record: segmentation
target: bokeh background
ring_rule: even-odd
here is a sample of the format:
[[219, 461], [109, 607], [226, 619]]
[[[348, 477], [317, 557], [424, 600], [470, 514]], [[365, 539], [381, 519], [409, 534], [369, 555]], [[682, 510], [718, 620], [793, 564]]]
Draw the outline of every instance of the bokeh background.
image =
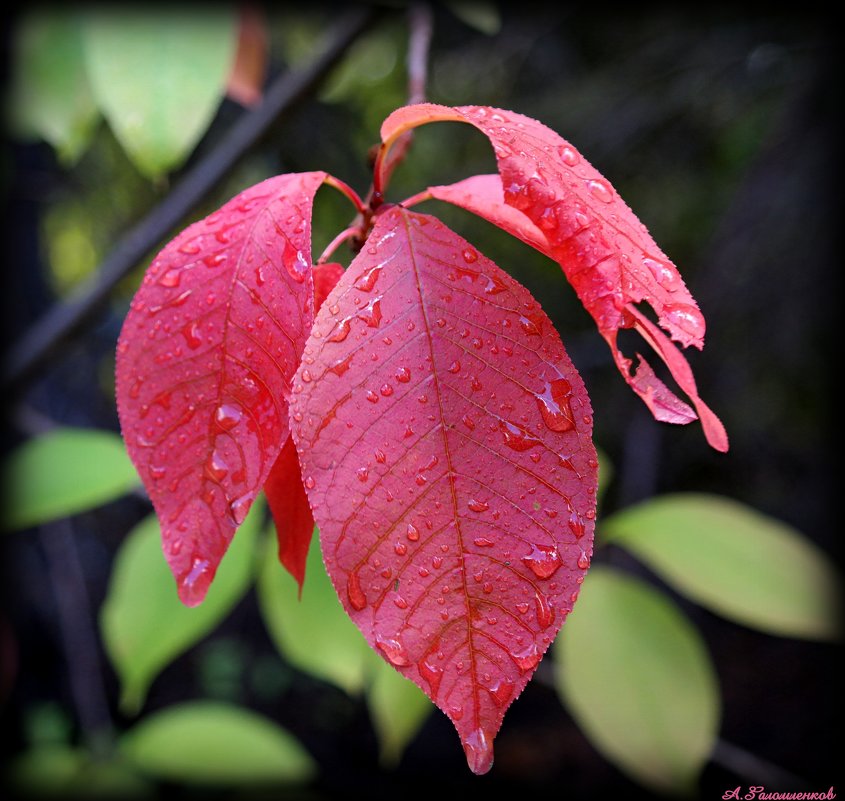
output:
[[[614, 471], [602, 505], [605, 515], [657, 494], [688, 491], [718, 493], [793, 525], [841, 565], [838, 507], [838, 405], [834, 393], [840, 259], [841, 73], [833, 20], [808, 5], [747, 7], [722, 4], [686, 7], [443, 3], [435, 6], [427, 96], [435, 103], [498, 105], [539, 119], [571, 141], [617, 188], [681, 271], [708, 320], [707, 347], [689, 355], [702, 395], [724, 421], [732, 443], [726, 456], [709, 450], [698, 427], [657, 425], [619, 377], [604, 343], [557, 269], [487, 224], [433, 202], [419, 209], [439, 214], [533, 292], [556, 325], [593, 398], [596, 440]], [[560, 703], [551, 682], [539, 674], [509, 711], [497, 742], [496, 768], [485, 778], [471, 776], [449, 721], [434, 711], [393, 768], [381, 766], [373, 723], [363, 700], [295, 668], [280, 655], [262, 623], [256, 594], [251, 590], [215, 630], [167, 667], [150, 687], [145, 714], [185, 699], [213, 698], [236, 702], [268, 716], [296, 735], [320, 766], [313, 784], [274, 797], [390, 799], [483, 792], [548, 793], [572, 799], [652, 797], [594, 750]], [[132, 723], [118, 706], [119, 682], [94, 632], [117, 552], [128, 531], [150, 511], [146, 499], [139, 492], [59, 523], [3, 536], [0, 707], [6, 761], [56, 730], [75, 742], [104, 717], [118, 732]], [[43, 142], [23, 141], [8, 130], [4, 144], [4, 341], [11, 350], [34, 322], [88, 279], [124, 232], [162, 202], [181, 175], [214, 149], [245, 109], [225, 98], [198, 148], [181, 170], [155, 181], [140, 174], [103, 122], [79, 161], [68, 166]], [[702, 775], [700, 798], [718, 798], [738, 785], [798, 783], [806, 790], [825, 790], [841, 778], [840, 716], [841, 652], [835, 645], [764, 635], [675, 598], [700, 630], [714, 659], [723, 698], [720, 744]], [[387, 4], [343, 57], [338, 67], [240, 159], [172, 233], [260, 179], [283, 172], [325, 169], [364, 193], [368, 187], [367, 154], [387, 113], [406, 102], [407, 23], [401, 6]], [[78, 334], [61, 342], [40, 369], [4, 394], [7, 449], [57, 424], [118, 431], [113, 389], [114, 343], [148, 258], [141, 260]], [[495, 167], [489, 145], [468, 126], [440, 125], [421, 130], [390, 188], [393, 199]], [[268, 8], [269, 80], [308, 62], [337, 7]], [[315, 254], [350, 220], [347, 204], [323, 191], [315, 215]], [[67, 649], [82, 657], [97, 698], [92, 709], [80, 709]], [[3, 33], [5, 80], [13, 84], [16, 15]], [[659, 582], [623, 551], [607, 548], [601, 559]], [[166, 795], [198, 792], [164, 784]], [[230, 791], [205, 788], [212, 797], [233, 797]]]

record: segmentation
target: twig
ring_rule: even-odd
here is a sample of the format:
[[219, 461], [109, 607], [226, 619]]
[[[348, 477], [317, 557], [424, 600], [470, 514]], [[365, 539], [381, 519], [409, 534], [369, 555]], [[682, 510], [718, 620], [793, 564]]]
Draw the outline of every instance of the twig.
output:
[[188, 172], [163, 201], [121, 239], [101, 264], [96, 274], [73, 298], [50, 309], [10, 348], [4, 361], [0, 382], [5, 392], [19, 390], [52, 357], [58, 346], [79, 333], [103, 304], [117, 283], [198, 204], [277, 120], [303, 98], [323, 79], [351, 45], [365, 30], [377, 13], [373, 8], [359, 8], [340, 19], [327, 36], [325, 49], [303, 70], [281, 76], [268, 90], [261, 105], [241, 117], [217, 147]]
[[[428, 59], [433, 29], [433, 21], [430, 7], [424, 3], [415, 3], [409, 9], [409, 24], [410, 30], [407, 60], [408, 80], [408, 105], [425, 102], [428, 73]], [[413, 131], [407, 131], [396, 140], [389, 153], [380, 152], [376, 162], [373, 188], [369, 197], [372, 208], [377, 208], [382, 201], [388, 183], [393, 172], [405, 157], [413, 141]]]

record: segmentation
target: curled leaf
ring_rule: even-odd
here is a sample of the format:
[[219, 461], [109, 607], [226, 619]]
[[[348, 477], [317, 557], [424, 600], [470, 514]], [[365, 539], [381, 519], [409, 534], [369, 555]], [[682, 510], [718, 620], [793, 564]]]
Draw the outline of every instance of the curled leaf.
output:
[[[408, 129], [434, 121], [457, 121], [472, 124], [490, 138], [497, 159], [499, 184], [493, 176], [480, 176], [449, 187], [432, 187], [429, 194], [476, 212], [557, 261], [612, 350], [615, 362], [630, 386], [643, 399], [658, 420], [683, 424], [700, 417], [707, 441], [718, 451], [728, 450], [728, 438], [720, 421], [699, 397], [687, 363], [668, 337], [685, 346], [703, 347], [705, 320], [676, 268], [612, 186], [572, 145], [538, 121], [510, 111], [478, 106], [453, 108], [421, 103], [394, 111], [382, 124], [383, 151]], [[698, 415], [666, 387], [643, 362], [632, 375], [631, 362], [617, 349], [616, 333], [625, 327], [638, 330], [666, 363], [676, 381], [692, 400]], [[652, 325], [637, 307], [641, 302], [650, 305], [657, 317], [658, 326]], [[516, 209], [534, 225], [530, 227], [507, 209]], [[655, 336], [661, 327], [669, 336]]]
[[127, 448], [161, 521], [165, 552], [183, 602], [191, 606], [201, 602], [231, 539], [269, 475], [287, 438], [289, 382], [299, 364], [302, 348], [313, 318], [313, 290], [310, 250], [310, 218], [314, 194], [325, 178], [325, 172], [280, 175], [246, 190], [216, 212], [186, 229], [163, 249], [150, 266], [123, 326], [117, 351], [117, 395], [119, 415]]
[[319, 312], [293, 385], [291, 420], [309, 499], [318, 525], [327, 569], [344, 607], [375, 650], [399, 672], [419, 685], [457, 726], [472, 771], [484, 774], [493, 762], [493, 741], [508, 706], [524, 688], [574, 603], [592, 552], [597, 460], [591, 440], [591, 409], [585, 390], [550, 321], [525, 289], [436, 219], [393, 206], [378, 215], [369, 238]]

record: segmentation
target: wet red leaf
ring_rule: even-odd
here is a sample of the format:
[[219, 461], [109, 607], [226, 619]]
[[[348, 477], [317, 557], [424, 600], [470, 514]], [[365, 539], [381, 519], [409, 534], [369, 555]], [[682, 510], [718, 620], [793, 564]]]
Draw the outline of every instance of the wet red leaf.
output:
[[301, 594], [305, 576], [307, 556], [313, 533], [314, 521], [305, 491], [302, 484], [300, 467], [295, 446], [291, 437], [288, 437], [264, 485], [264, 490], [274, 522], [277, 535], [279, 561], [296, 580]]
[[[500, 179], [498, 186], [493, 176], [480, 176], [449, 187], [433, 187], [430, 195], [458, 204], [484, 217], [528, 242], [557, 261], [611, 348], [616, 363], [629, 385], [646, 403], [658, 420], [679, 423], [696, 419], [696, 413], [665, 386], [642, 359], [637, 371], [631, 374], [631, 361], [622, 355], [616, 343], [618, 329], [636, 328], [653, 347], [655, 329], [635, 305], [646, 302], [655, 312], [659, 326], [683, 346], [703, 347], [705, 320], [677, 270], [608, 181], [569, 143], [543, 124], [517, 113], [486, 107], [447, 107], [423, 104], [398, 109], [382, 125], [382, 138], [387, 147], [408, 129], [434, 121], [448, 120], [470, 123], [487, 135], [494, 147]], [[721, 452], [728, 449], [727, 435], [720, 421], [698, 396], [692, 376], [679, 350], [664, 336], [656, 350], [695, 406], [709, 444]], [[508, 209], [522, 213], [535, 227], [528, 227]], [[680, 375], [688, 373], [688, 380], [681, 381]]]
[[344, 607], [378, 653], [404, 675], [418, 684], [455, 723], [472, 769], [481, 774], [492, 766], [493, 742], [505, 712], [526, 684], [574, 603], [592, 552], [597, 464], [591, 438], [591, 408], [585, 390], [550, 321], [525, 289], [436, 219], [393, 206], [378, 215], [369, 238], [319, 312], [292, 389], [291, 424], [327, 567]]
[[201, 602], [232, 537], [270, 473], [288, 436], [288, 401], [290, 381], [300, 361], [303, 344], [312, 324], [314, 301], [310, 249], [311, 210], [314, 195], [326, 173], [314, 172], [274, 177], [243, 192], [214, 213], [183, 231], [152, 261], [123, 326], [117, 352], [117, 402], [124, 439], [161, 522], [164, 550], [183, 602], [191, 606]]

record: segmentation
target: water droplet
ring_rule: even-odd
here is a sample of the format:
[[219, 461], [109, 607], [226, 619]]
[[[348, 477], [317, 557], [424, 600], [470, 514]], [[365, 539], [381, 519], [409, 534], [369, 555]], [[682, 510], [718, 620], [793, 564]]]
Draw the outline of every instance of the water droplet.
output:
[[208, 560], [197, 557], [192, 560], [192, 566], [190, 570], [182, 579], [181, 583], [183, 588], [187, 590], [193, 589], [199, 579], [208, 571], [210, 565]]
[[660, 260], [647, 257], [642, 260], [642, 265], [649, 269], [655, 278], [662, 286], [670, 291], [677, 289], [681, 283], [681, 279], [678, 273], [668, 264]]
[[523, 315], [519, 317], [519, 324], [521, 329], [526, 335], [533, 336], [541, 336], [543, 325], [542, 317], [538, 314], [532, 314], [530, 315]]
[[536, 591], [535, 596], [535, 609], [537, 617], [537, 621], [541, 628], [546, 628], [552, 624], [555, 618], [555, 611], [553, 606], [546, 596]]
[[522, 558], [522, 562], [540, 579], [544, 580], [550, 578], [558, 569], [562, 563], [560, 556], [555, 545], [533, 544], [531, 552]]
[[350, 318], [344, 318], [337, 323], [332, 333], [328, 338], [328, 341], [333, 342], [341, 342], [346, 339], [350, 331], [351, 326], [350, 323]]
[[215, 420], [218, 426], [225, 431], [230, 430], [236, 426], [242, 418], [242, 412], [240, 407], [232, 404], [223, 404], [217, 408], [215, 415]]
[[365, 292], [371, 292], [383, 268], [383, 265], [379, 264], [371, 268], [361, 275], [354, 283], [354, 287]]
[[347, 356], [328, 367], [327, 370], [340, 377], [349, 370], [351, 361], [354, 353], [347, 354]]
[[181, 332], [189, 348], [196, 349], [200, 347], [203, 341], [199, 335], [199, 325], [196, 320], [192, 320], [182, 328]]
[[565, 378], [559, 378], [546, 384], [543, 391], [535, 396], [538, 403], [543, 421], [550, 430], [558, 432], [565, 432], [574, 429], [574, 417], [572, 413], [568, 397], [571, 391], [571, 384]]
[[132, 384], [129, 390], [129, 397], [132, 399], [136, 399], [139, 397], [143, 381], [139, 378]]
[[467, 415], [462, 416], [462, 422], [469, 430], [473, 430], [475, 427], [475, 422]]
[[315, 480], [310, 475], [304, 479], [304, 486], [308, 489], [313, 489], [315, 486]]
[[369, 402], [374, 403], [378, 403], [379, 399], [379, 395], [371, 390], [368, 390], [365, 397]]
[[166, 272], [159, 278], [158, 282], [162, 287], [173, 288], [179, 286], [181, 278], [181, 271], [173, 269]]
[[534, 669], [538, 665], [542, 658], [542, 653], [535, 643], [531, 642], [524, 650], [510, 655], [520, 671], [527, 672]]
[[476, 537], [473, 542], [478, 547], [491, 547], [495, 544], [493, 541], [485, 537]]
[[470, 384], [472, 391], [478, 391], [482, 389], [482, 384], [477, 376], [472, 376]]
[[235, 525], [238, 526], [244, 522], [251, 506], [253, 498], [251, 494], [247, 494], [232, 501], [229, 505], [229, 513]]
[[219, 253], [209, 254], [203, 258], [203, 263], [209, 268], [215, 268], [221, 265], [227, 258], [226, 254], [222, 252], [217, 252]]
[[463, 745], [469, 768], [477, 775], [483, 775], [491, 769], [493, 762], [493, 747], [484, 729], [479, 727], [468, 734], [463, 741]]
[[461, 365], [459, 361], [455, 360], [450, 365], [448, 368], [448, 372], [455, 374], [459, 373], [461, 369]]
[[428, 683], [430, 690], [430, 695], [433, 699], [436, 698], [443, 675], [443, 668], [434, 663], [430, 655], [418, 662], [418, 669], [421, 676]]
[[488, 690], [497, 706], [501, 707], [505, 707], [510, 703], [513, 698], [515, 687], [514, 682], [506, 678], [502, 678], [492, 686]]
[[449, 714], [450, 718], [454, 721], [458, 721], [462, 718], [463, 714], [463, 707], [459, 705], [453, 705], [449, 710]]
[[393, 600], [395, 606], [400, 609], [407, 609], [408, 605], [407, 601], [403, 597], [396, 595]]
[[380, 390], [381, 395], [387, 397], [391, 396], [394, 391], [392, 385], [386, 383], [381, 385]]
[[211, 455], [205, 465], [205, 475], [212, 480], [218, 483], [224, 479], [229, 474], [229, 467], [219, 452], [216, 449]]
[[582, 551], [577, 560], [577, 565], [579, 569], [585, 570], [589, 567], [590, 563], [590, 559], [586, 552]]
[[698, 309], [691, 304], [666, 304], [663, 309], [665, 315], [669, 320], [673, 324], [689, 333], [701, 333], [704, 329], [704, 318]]
[[304, 369], [301, 374], [301, 379], [304, 383], [308, 383], [312, 381], [312, 376], [309, 369]]
[[376, 646], [381, 652], [390, 664], [396, 667], [402, 667], [410, 665], [410, 662], [403, 646], [398, 640], [376, 637]]
[[516, 604], [516, 608], [519, 614], [526, 614], [529, 608], [529, 604], [525, 602], [521, 602]]
[[376, 449], [374, 452], [374, 457], [377, 462], [383, 464], [386, 462], [386, 454], [380, 449]]
[[394, 375], [395, 375], [396, 380], [402, 383], [408, 383], [411, 378], [411, 374], [410, 370], [406, 367], [402, 366], [397, 369]]
[[397, 555], [402, 556], [406, 555], [407, 551], [407, 545], [403, 542], [397, 542], [394, 547], [394, 550]]
[[420, 537], [418, 529], [411, 523], [407, 523], [407, 536], [408, 540], [413, 541], [418, 541]]
[[170, 544], [169, 549], [171, 555], [176, 556], [180, 553], [182, 549], [184, 544], [182, 538], [177, 538], [172, 540]]
[[600, 201], [606, 203], [611, 203], [613, 199], [613, 194], [611, 189], [607, 183], [599, 179], [592, 179], [587, 181], [587, 188], [593, 196]]
[[382, 319], [382, 314], [380, 306], [381, 297], [374, 299], [358, 312], [356, 316], [363, 320], [368, 327], [378, 327]]
[[191, 240], [187, 242], [179, 247], [179, 252], [180, 252], [186, 255], [195, 255], [200, 252], [200, 248], [196, 241]]
[[467, 248], [462, 251], [463, 260], [467, 263], [473, 263], [477, 261], [478, 257], [478, 253], [472, 248]]
[[359, 577], [357, 571], [351, 571], [347, 578], [347, 596], [350, 604], [354, 610], [359, 611], [363, 610], [367, 604], [367, 600], [361, 586]]
[[506, 446], [518, 452], [523, 452], [542, 443], [540, 441], [512, 423], [502, 420], [499, 425]]
[[470, 510], [478, 513], [486, 511], [489, 507], [489, 504], [486, 502], [477, 500], [473, 498], [468, 501], [467, 505]]
[[487, 276], [487, 283], [484, 289], [485, 294], [491, 295], [495, 295], [507, 290], [507, 287], [499, 277], [495, 276]]
[[581, 158], [575, 149], [568, 145], [563, 145], [558, 148], [558, 154], [563, 163], [571, 167], [577, 165]]
[[572, 512], [569, 518], [568, 523], [570, 529], [576, 538], [579, 539], [583, 537], [585, 533], [585, 526], [583, 521], [576, 512]]
[[149, 474], [152, 479], [158, 481], [166, 476], [167, 470], [166, 466], [157, 466], [150, 464], [148, 468]]
[[364, 467], [361, 467], [356, 470], [356, 475], [362, 483], [367, 481], [369, 473], [368, 468]]
[[292, 278], [298, 283], [302, 283], [308, 274], [310, 267], [308, 261], [302, 252], [294, 247], [286, 237], [285, 239], [282, 258], [285, 267]]

